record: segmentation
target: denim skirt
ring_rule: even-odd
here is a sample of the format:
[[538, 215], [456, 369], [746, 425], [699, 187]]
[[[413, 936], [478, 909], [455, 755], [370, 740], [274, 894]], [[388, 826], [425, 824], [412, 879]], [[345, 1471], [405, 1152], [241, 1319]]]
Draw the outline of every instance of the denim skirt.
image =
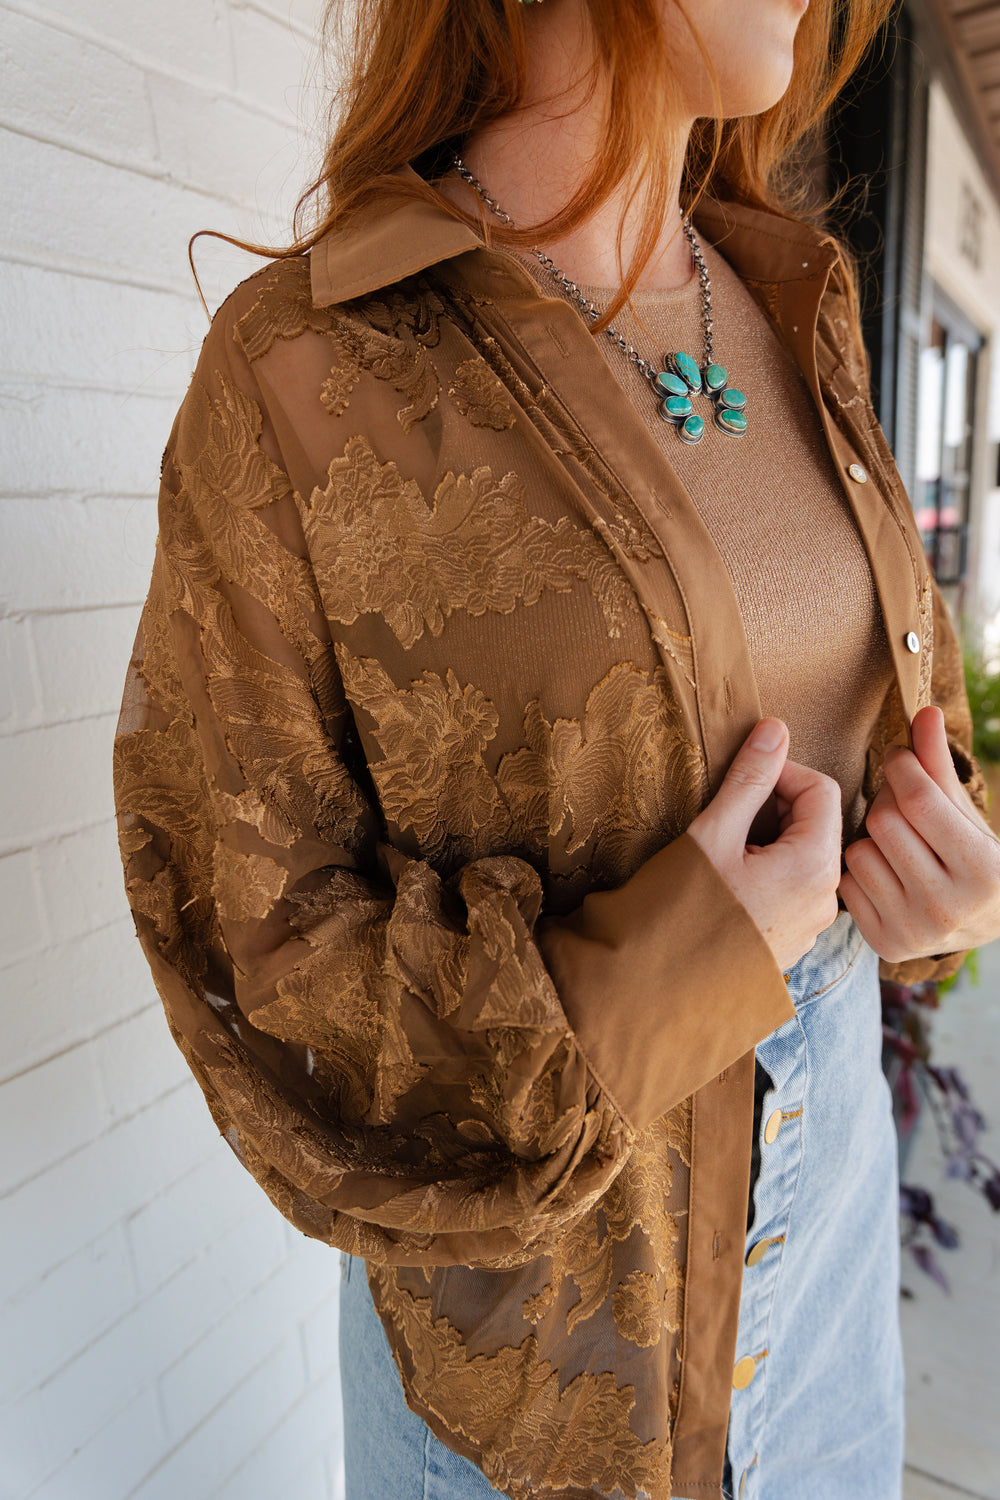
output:
[[[763, 1091], [759, 1125], [760, 1164], [754, 1185], [741, 1298], [724, 1492], [732, 1500], [900, 1500], [903, 1456], [903, 1381], [898, 1314], [899, 1258], [896, 1141], [889, 1094], [881, 1069], [881, 1027], [877, 959], [844, 912], [791, 972], [787, 983], [797, 1014], [755, 1049]], [[367, 1286], [364, 1261], [343, 1256], [340, 1308], [340, 1356], [344, 1411], [346, 1500], [483, 1500], [498, 1493], [473, 1463], [448, 1449], [406, 1405], [399, 1375]]]

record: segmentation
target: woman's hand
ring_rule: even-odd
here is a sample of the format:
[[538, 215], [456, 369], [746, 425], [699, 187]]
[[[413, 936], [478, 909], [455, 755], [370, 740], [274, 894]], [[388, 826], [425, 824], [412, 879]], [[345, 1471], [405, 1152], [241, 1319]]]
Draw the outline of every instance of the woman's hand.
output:
[[[787, 760], [788, 730], [779, 719], [761, 719], [739, 751], [717, 793], [688, 830], [729, 885], [766, 940], [783, 972], [811, 949], [818, 935], [836, 919], [842, 822], [840, 789], [831, 778]], [[748, 843], [751, 825], [773, 791], [776, 795], [779, 832], [777, 840], [763, 847]]]
[[943, 715], [935, 706], [918, 711], [911, 726], [913, 751], [895, 748], [886, 753], [884, 782], [865, 820], [868, 836], [851, 844], [844, 854], [848, 870], [839, 884], [843, 900], [867, 942], [881, 957], [896, 963], [919, 957], [959, 951], [985, 943], [1000, 935], [1000, 843], [971, 803], [956, 774], [947, 743]]

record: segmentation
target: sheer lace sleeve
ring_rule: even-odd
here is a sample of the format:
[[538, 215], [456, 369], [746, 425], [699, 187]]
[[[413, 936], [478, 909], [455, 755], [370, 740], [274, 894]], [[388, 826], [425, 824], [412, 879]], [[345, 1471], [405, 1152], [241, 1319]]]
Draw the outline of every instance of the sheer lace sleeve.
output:
[[[471, 859], [445, 874], [420, 850], [400, 848], [385, 836], [385, 786], [377, 794], [359, 739], [355, 714], [386, 675], [377, 658], [357, 655], [332, 630], [317, 589], [302, 515], [260, 387], [223, 311], [214, 324], [164, 458], [158, 546], [150, 594], [141, 620], [116, 745], [116, 793], [129, 901], [174, 1034], [229, 1144], [284, 1214], [304, 1232], [379, 1261], [504, 1266], [536, 1256], [604, 1194], [628, 1155], [636, 1132], [699, 1087], [785, 1018], [788, 996], [761, 937], [692, 841], [682, 837], [647, 861], [623, 888], [593, 896], [565, 919], [543, 916], [542, 884], [534, 864], [506, 852]], [[450, 672], [445, 730], [435, 730], [456, 808], [479, 794], [472, 749], [483, 704]], [[745, 983], [708, 1016], [704, 984], [733, 969], [738, 954]]]

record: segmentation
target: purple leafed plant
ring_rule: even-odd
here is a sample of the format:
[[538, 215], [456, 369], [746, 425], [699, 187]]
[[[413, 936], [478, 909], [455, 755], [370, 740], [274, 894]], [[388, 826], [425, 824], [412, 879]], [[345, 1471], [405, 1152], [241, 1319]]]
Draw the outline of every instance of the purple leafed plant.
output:
[[[882, 982], [883, 1064], [892, 1091], [894, 1113], [900, 1138], [901, 1159], [905, 1161], [909, 1140], [923, 1104], [929, 1106], [936, 1126], [947, 1175], [966, 1182], [984, 1197], [994, 1212], [1000, 1212], [1000, 1167], [979, 1149], [979, 1141], [986, 1122], [972, 1100], [966, 1083], [958, 1069], [931, 1063], [927, 1016], [939, 1006], [939, 986], [933, 983], [904, 986], [886, 981]], [[956, 1249], [960, 1242], [957, 1230], [937, 1213], [933, 1197], [924, 1187], [902, 1184], [900, 1204], [902, 1244], [922, 1270], [947, 1292], [948, 1284], [935, 1252]]]

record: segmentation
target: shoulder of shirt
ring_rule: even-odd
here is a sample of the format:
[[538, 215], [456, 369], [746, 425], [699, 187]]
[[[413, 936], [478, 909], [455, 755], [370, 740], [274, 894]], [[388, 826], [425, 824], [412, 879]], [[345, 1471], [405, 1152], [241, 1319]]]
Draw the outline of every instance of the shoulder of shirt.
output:
[[[309, 252], [273, 261], [238, 285], [214, 315], [208, 342], [238, 340], [251, 363], [278, 338], [293, 337], [313, 324], [310, 308], [320, 314], [336, 306], [375, 296], [407, 278], [472, 252], [489, 253], [485, 242], [471, 227], [424, 198], [389, 193], [320, 238]], [[704, 199], [694, 212], [697, 231], [720, 251], [743, 281], [771, 282], [807, 281], [831, 268], [840, 256], [834, 238], [804, 223], [746, 206]], [[399, 175], [415, 184], [420, 180], [410, 167]]]
[[228, 363], [239, 348], [244, 360], [250, 365], [267, 353], [277, 340], [294, 340], [307, 331], [322, 334], [329, 330], [331, 314], [328, 308], [315, 305], [312, 297], [310, 255], [304, 251], [273, 260], [238, 284], [214, 313], [202, 350], [202, 360], [211, 365]]
[[[214, 312], [204, 346], [210, 357], [236, 340], [251, 363], [268, 349], [275, 339], [292, 337], [313, 325], [318, 331], [324, 326], [324, 310], [374, 295], [409, 277], [471, 250], [486, 250], [485, 242], [469, 228], [432, 203], [387, 192], [358, 215], [321, 237], [310, 251], [274, 259], [238, 284]], [[417, 174], [408, 168], [400, 176], [418, 183]], [[310, 307], [322, 316], [310, 318]]]
[[[425, 199], [388, 194], [345, 223], [336, 227], [318, 241], [309, 255], [313, 305], [328, 306], [373, 294], [407, 277], [470, 252], [486, 250], [485, 242], [471, 227]], [[721, 251], [742, 278], [773, 281], [804, 280], [834, 264], [840, 255], [833, 237], [807, 224], [765, 211], [705, 198], [695, 210], [695, 227]], [[418, 175], [409, 166], [400, 173], [401, 180], [418, 183]]]

